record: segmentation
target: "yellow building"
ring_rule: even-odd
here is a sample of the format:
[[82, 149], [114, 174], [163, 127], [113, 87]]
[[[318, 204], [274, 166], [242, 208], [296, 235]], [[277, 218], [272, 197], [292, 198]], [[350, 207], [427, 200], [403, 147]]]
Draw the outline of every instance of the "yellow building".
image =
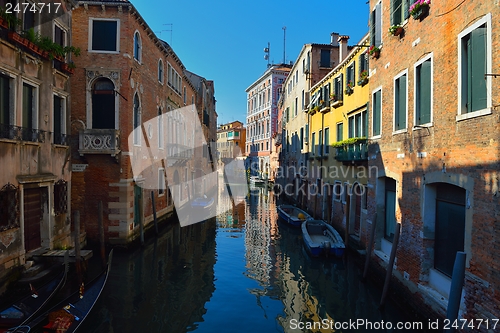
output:
[[310, 118], [310, 125], [309, 166], [308, 170], [309, 184], [309, 195], [308, 208], [314, 213], [316, 217], [326, 219], [338, 227], [347, 228], [353, 236], [359, 235], [361, 223], [366, 217], [366, 194], [368, 174], [367, 135], [367, 117], [369, 97], [369, 92], [368, 46], [368, 34], [355, 47], [347, 47], [348, 36], [339, 36], [339, 64], [310, 90], [311, 104], [309, 112]]

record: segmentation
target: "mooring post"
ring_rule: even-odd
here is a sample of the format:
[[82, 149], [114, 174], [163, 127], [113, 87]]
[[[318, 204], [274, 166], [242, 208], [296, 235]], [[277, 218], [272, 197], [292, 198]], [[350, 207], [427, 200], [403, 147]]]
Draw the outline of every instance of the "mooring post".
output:
[[75, 262], [76, 270], [78, 277], [81, 283], [82, 277], [81, 263], [80, 246], [80, 214], [78, 210], [75, 210], [73, 214], [74, 227], [74, 231], [75, 253]]
[[157, 235], [159, 234], [158, 230], [157, 219], [156, 209], [155, 204], [154, 191], [151, 191], [151, 197], [153, 213], [154, 223], [156, 236]]
[[366, 248], [366, 253], [365, 264], [363, 273], [362, 278], [363, 282], [365, 280], [367, 275], [369, 266], [369, 262], [374, 241], [375, 235], [376, 225], [377, 215], [375, 212], [374, 218], [372, 222], [372, 228], [369, 242], [367, 250]]
[[393, 268], [397, 249], [400, 235], [401, 227], [401, 223], [397, 222], [396, 225], [394, 238], [390, 256], [389, 263], [387, 269], [384, 285], [381, 299], [380, 303], [380, 307], [383, 307], [385, 304], [387, 294], [389, 287], [390, 282], [392, 275]]
[[98, 201], [98, 222], [100, 237], [100, 251], [102, 267], [105, 267], [107, 263], [106, 264], [107, 261], [105, 253], [105, 239], [104, 235], [103, 214], [103, 205], [102, 201]]
[[[456, 322], [454, 321], [458, 319], [458, 314], [460, 306], [461, 295], [465, 276], [465, 272], [466, 252], [457, 251], [453, 269], [452, 279], [450, 289], [448, 305], [446, 318], [450, 320], [450, 323]], [[451, 324], [449, 329], [444, 331], [451, 332], [455, 331]]]
[[349, 244], [349, 239], [350, 215], [350, 197], [347, 192], [346, 195], [346, 199], [345, 208], [346, 206], [345, 213], [346, 221], [345, 234], [345, 238], [344, 243], [345, 241], [345, 248], [347, 252]]

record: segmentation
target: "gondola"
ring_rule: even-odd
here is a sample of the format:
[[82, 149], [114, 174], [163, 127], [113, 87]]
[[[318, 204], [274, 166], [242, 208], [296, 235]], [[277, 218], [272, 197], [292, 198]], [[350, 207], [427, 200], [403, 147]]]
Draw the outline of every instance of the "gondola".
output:
[[12, 327], [23, 325], [36, 316], [66, 282], [67, 272], [68, 270], [67, 257], [59, 275], [49, 282], [39, 287], [30, 284], [30, 293], [0, 312], [0, 332], [4, 332]]
[[25, 324], [12, 329], [7, 332], [12, 332], [25, 333], [32, 332], [40, 329], [44, 332], [71, 333], [77, 331], [89, 314], [99, 298], [106, 284], [110, 270], [113, 250], [111, 250], [108, 259], [107, 268], [96, 278], [86, 285], [82, 285], [78, 291], [74, 293], [66, 299], [34, 319]]

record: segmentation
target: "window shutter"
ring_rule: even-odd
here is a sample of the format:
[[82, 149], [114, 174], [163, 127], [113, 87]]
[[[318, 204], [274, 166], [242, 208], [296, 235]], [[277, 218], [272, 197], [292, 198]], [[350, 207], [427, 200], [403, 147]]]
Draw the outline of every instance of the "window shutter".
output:
[[381, 118], [380, 120], [381, 114], [381, 92], [380, 90], [376, 92], [375, 92], [373, 96], [373, 120], [372, 118], [373, 123], [373, 127], [372, 131], [374, 136], [380, 135], [380, 124]]
[[370, 43], [371, 45], [375, 45], [376, 38], [375, 40], [376, 31], [375, 26], [376, 28], [376, 21], [375, 16], [376, 18], [376, 13], [374, 9], [370, 14]]
[[338, 98], [339, 100], [343, 100], [343, 73], [341, 73], [339, 77], [339, 91]]
[[376, 5], [375, 12], [375, 45], [380, 47], [381, 43], [381, 3], [379, 3]]
[[427, 60], [420, 65], [419, 81], [418, 90], [418, 106], [417, 104], [419, 115], [418, 124], [423, 124], [431, 122], [430, 116], [431, 102], [431, 61]]
[[398, 128], [396, 129], [405, 129], [406, 127], [406, 75], [402, 75], [398, 80], [399, 84], [398, 105], [399, 105], [398, 110]]
[[394, 2], [397, 0], [390, 0], [390, 24], [391, 26], [395, 24], [396, 19], [395, 18], [395, 10], [396, 4]]
[[403, 16], [405, 20], [409, 18], [410, 14], [409, 15], [410, 0], [403, 0]]
[[468, 112], [484, 109], [487, 107], [487, 96], [485, 75], [486, 71], [486, 37], [487, 33], [485, 25], [471, 32], [471, 41], [470, 60], [469, 64], [471, 65], [470, 69], [471, 83], [470, 89], [471, 93], [471, 97], [469, 102], [471, 105]]

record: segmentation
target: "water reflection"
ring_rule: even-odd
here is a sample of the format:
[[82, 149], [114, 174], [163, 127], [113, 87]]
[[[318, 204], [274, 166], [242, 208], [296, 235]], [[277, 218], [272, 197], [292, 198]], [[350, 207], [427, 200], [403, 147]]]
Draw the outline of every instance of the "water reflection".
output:
[[[404, 321], [403, 315], [388, 302], [384, 314], [376, 309], [380, 298], [379, 291], [359, 281], [360, 271], [350, 260], [322, 259], [311, 259], [304, 249], [300, 231], [280, 223], [277, 218], [275, 197], [265, 188], [251, 188], [251, 193], [242, 204], [235, 206], [232, 201], [219, 201], [220, 208], [228, 208], [227, 212], [220, 214], [215, 221], [184, 227], [172, 226], [144, 248], [131, 253], [119, 253], [115, 258], [109, 284], [91, 317], [84, 332], [243, 332], [308, 332], [303, 329], [294, 329], [294, 323], [305, 322], [320, 322], [325, 319], [341, 322], [358, 319], [365, 319], [373, 322], [388, 321]], [[331, 330], [318, 328], [310, 332], [331, 332]], [[218, 186], [221, 191], [225, 190], [224, 186]]]
[[131, 253], [125, 252], [115, 253], [108, 283], [94, 311], [82, 331], [87, 332], [183, 332], [196, 329], [195, 323], [202, 320], [205, 311], [204, 306], [214, 291], [215, 237], [215, 221], [180, 228], [177, 224], [171, 227], [144, 248]]

